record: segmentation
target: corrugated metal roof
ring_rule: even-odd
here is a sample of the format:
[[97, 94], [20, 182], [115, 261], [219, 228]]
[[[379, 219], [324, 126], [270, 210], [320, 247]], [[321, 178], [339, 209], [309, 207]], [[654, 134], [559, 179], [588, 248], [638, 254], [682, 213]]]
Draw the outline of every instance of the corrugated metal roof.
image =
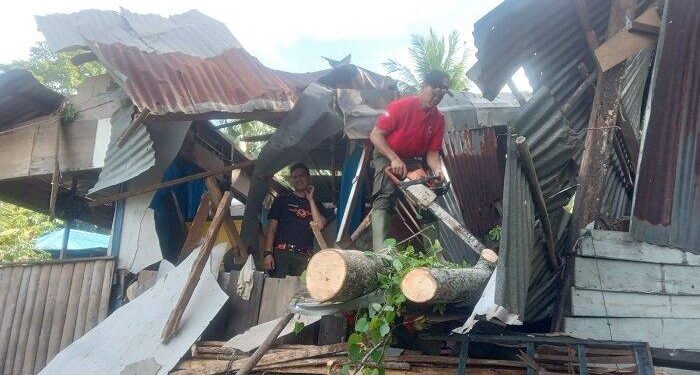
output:
[[669, 0], [666, 4], [652, 80], [650, 106], [640, 160], [631, 228], [632, 235], [639, 240], [661, 245], [676, 247], [700, 254], [700, 168], [700, 108], [698, 99], [700, 95], [700, 51], [697, 47], [700, 42], [700, 2]]
[[498, 276], [496, 282], [496, 290], [495, 303], [507, 309], [510, 313], [519, 315], [519, 320], [524, 321], [530, 279], [532, 274], [533, 266], [531, 260], [534, 254], [533, 246], [535, 245], [535, 216], [531, 190], [518, 159], [514, 137], [509, 134], [507, 142], [506, 170], [504, 179], [503, 206], [504, 217], [502, 223], [501, 237], [499, 247], [499, 258], [497, 268]]
[[155, 166], [156, 157], [152, 139], [145, 125], [139, 126], [133, 134], [128, 138], [122, 148], [116, 145], [118, 138], [131, 123], [134, 110], [133, 105], [129, 103], [116, 111], [110, 119], [111, 127], [111, 136], [104, 163], [97, 182], [90, 190], [90, 195], [98, 192], [138, 176]]
[[[102, 248], [107, 249], [111, 236], [102, 234], [74, 229], [71, 229], [69, 235], [67, 250], [81, 250]], [[62, 247], [63, 237], [66, 229], [64, 228], [48, 233], [38, 238], [35, 245], [37, 249], [44, 250], [60, 250]]]
[[292, 108], [297, 98], [296, 90], [264, 66], [254, 57], [241, 48], [228, 50], [216, 57], [205, 59], [177, 52], [163, 54], [142, 51], [137, 48], [116, 43], [111, 45], [100, 44], [95, 47], [96, 53], [116, 77], [126, 77], [121, 83], [123, 88], [141, 111], [148, 109], [152, 115], [222, 113], [222, 117], [231, 117], [224, 114], [251, 113], [255, 111], [286, 112]]
[[63, 97], [40, 83], [29, 71], [19, 69], [0, 71], [0, 131], [10, 130], [15, 126], [33, 118], [49, 114], [57, 110], [63, 101]]
[[35, 17], [40, 30], [45, 36], [49, 47], [53, 50], [58, 51], [90, 46], [95, 43], [106, 44], [113, 44], [117, 43], [137, 48], [143, 51], [163, 53], [179, 52], [203, 58], [214, 57], [229, 49], [242, 47], [225, 25], [195, 10], [165, 18], [159, 15], [149, 14], [143, 15], [134, 13], [122, 8], [120, 12], [97, 10], [85, 10], [70, 14], [55, 14]]
[[245, 51], [223, 24], [196, 11], [192, 11], [167, 18], [156, 15], [140, 15], [124, 10], [120, 12], [89, 10], [71, 14], [59, 14], [37, 17], [39, 28], [45, 35], [52, 50], [63, 50], [80, 47], [91, 49], [140, 110], [149, 110], [152, 115], [173, 114], [193, 118], [197, 115], [228, 117], [260, 111], [271, 112], [288, 112], [297, 99], [298, 89], [306, 79], [317, 77], [315, 75], [287, 73], [283, 79], [273, 70], [267, 68]]
[[631, 128], [635, 130], [635, 135], [639, 140], [641, 131], [641, 118], [644, 95], [651, 66], [652, 60], [656, 47], [657, 46], [653, 45], [641, 51], [631, 58], [627, 60], [627, 64], [622, 79], [620, 94], [620, 112], [621, 120], [627, 122]]
[[500, 216], [497, 209], [497, 205], [501, 200], [503, 188], [503, 172], [499, 159], [497, 140], [496, 134], [493, 128], [480, 128], [478, 129], [450, 131], [445, 132], [443, 143], [443, 152], [444, 162], [452, 182], [451, 188], [455, 193], [462, 211], [462, 217], [467, 229], [479, 237], [487, 234], [489, 230], [500, 223]]

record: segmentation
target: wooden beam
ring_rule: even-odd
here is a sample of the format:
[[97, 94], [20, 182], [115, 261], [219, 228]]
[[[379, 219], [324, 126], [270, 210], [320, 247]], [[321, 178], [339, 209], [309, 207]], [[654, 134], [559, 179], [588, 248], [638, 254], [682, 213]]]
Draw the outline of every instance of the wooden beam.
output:
[[574, 4], [575, 4], [580, 25], [583, 32], [584, 32], [586, 41], [590, 51], [593, 55], [599, 44], [598, 37], [592, 27], [590, 23], [589, 11], [587, 10], [586, 0], [575, 0]]
[[[243, 243], [233, 220], [230, 216], [230, 209], [224, 219], [223, 227], [236, 255], [237, 260], [241, 261], [245, 261], [247, 253], [244, 243]], [[218, 206], [222, 198], [222, 193], [214, 177], [214, 176], [205, 178], [205, 183], [210, 194], [211, 199], [214, 206]]]
[[290, 312], [280, 319], [280, 320], [275, 326], [265, 340], [256, 350], [250, 358], [248, 358], [246, 362], [241, 365], [239, 371], [236, 372], [237, 375], [248, 375], [250, 372], [262, 358], [265, 353], [269, 350], [274, 342], [286, 326], [291, 320], [294, 314]]
[[255, 160], [251, 160], [231, 165], [215, 170], [198, 173], [192, 175], [179, 178], [173, 180], [167, 181], [126, 192], [116, 194], [103, 198], [97, 199], [89, 204], [90, 207], [98, 206], [115, 201], [127, 198], [131, 196], [137, 195], [157, 190], [174, 186], [193, 181], [198, 180], [232, 171], [238, 169], [245, 168], [255, 164]]
[[328, 248], [325, 239], [323, 235], [314, 221], [312, 221], [311, 223], [310, 221], [310, 226], [314, 235], [315, 238], [318, 243], [321, 250]]
[[693, 351], [677, 349], [651, 348], [652, 359], [655, 366], [668, 367], [693, 371], [700, 371], [700, 353]]
[[180, 221], [181, 228], [184, 234], [188, 235], [188, 230], [185, 221], [184, 215], [180, 206], [176, 193], [172, 190], [171, 189], [170, 193], [178, 218], [179, 223]]
[[[648, 47], [657, 43], [658, 36], [647, 33], [632, 32], [626, 27], [627, 19], [616, 21], [614, 30], [620, 30], [609, 37], [605, 42], [594, 51], [597, 59], [603, 72], [607, 71], [631, 57], [638, 52]], [[658, 28], [660, 21], [658, 14], [655, 7], [651, 7], [634, 20], [635, 25], [645, 24], [649, 28]], [[618, 2], [613, 2], [613, 5]], [[611, 18], [614, 13], [611, 13]], [[623, 12], [616, 12], [619, 14]]]
[[652, 25], [637, 21], [628, 19], [627, 22], [626, 28], [629, 32], [634, 33], [644, 34], [657, 37], [660, 35], [660, 27], [657, 25]]
[[[620, 100], [620, 85], [624, 69], [624, 63], [610, 70], [599, 73], [585, 140], [579, 175], [579, 184], [575, 197], [572, 231], [572, 241], [579, 237], [579, 230], [598, 217], [602, 204], [602, 200], [599, 194], [610, 167], [608, 163], [611, 151], [613, 137], [619, 112]], [[627, 11], [635, 9], [636, 1], [632, 0], [611, 2], [611, 14], [608, 27], [608, 35], [612, 37], [625, 23], [625, 15]]]
[[516, 143], [520, 160], [522, 164], [524, 172], [532, 191], [533, 199], [539, 215], [545, 237], [545, 241], [548, 251], [548, 258], [551, 264], [554, 269], [559, 269], [560, 265], [560, 261], [556, 253], [556, 247], [554, 239], [554, 235], [548, 213], [544, 197], [539, 182], [530, 151], [525, 137], [520, 137], [516, 138]]
[[507, 84], [513, 94], [521, 107], [523, 107], [527, 102], [527, 101], [522, 93], [515, 84], [512, 79], [513, 78], [511, 78], [507, 80]]
[[59, 156], [60, 148], [61, 126], [60, 122], [56, 122], [56, 133], [54, 153], [54, 169], [52, 174], [51, 185], [51, 189], [49, 203], [49, 217], [52, 221], [55, 216], [55, 207], [59, 188], [60, 184], [60, 175]]
[[178, 258], [178, 263], [185, 259], [199, 244], [201, 240], [205, 225], [211, 206], [211, 202], [207, 193], [203, 193], [197, 211], [190, 227]]
[[265, 134], [255, 135], [240, 137], [239, 141], [244, 142], [265, 142], [269, 140], [274, 133], [267, 133]]
[[147, 118], [150, 113], [150, 109], [145, 109], [144, 111], [140, 112], [130, 125], [124, 131], [117, 140], [117, 147], [121, 149], [128, 139], [138, 128], [138, 127], [142, 125], [144, 120]]
[[203, 244], [193, 264], [184, 288], [169, 318], [164, 327], [161, 338], [163, 343], [167, 343], [170, 339], [176, 335], [179, 329], [180, 321], [197, 285], [207, 263], [216, 239], [219, 230], [227, 215], [232, 197], [232, 193], [227, 191], [223, 196], [218, 206], [211, 224], [208, 230]]

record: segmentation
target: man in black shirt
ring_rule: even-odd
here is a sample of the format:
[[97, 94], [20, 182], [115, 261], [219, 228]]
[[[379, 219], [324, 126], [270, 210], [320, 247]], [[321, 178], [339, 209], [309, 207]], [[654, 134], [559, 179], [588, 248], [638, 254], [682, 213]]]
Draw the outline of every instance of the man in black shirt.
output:
[[294, 190], [292, 194], [277, 197], [274, 201], [268, 216], [269, 221], [268, 228], [265, 238], [265, 250], [263, 262], [264, 267], [272, 277], [299, 276], [305, 269], [314, 247], [314, 236], [310, 226], [312, 221], [321, 231], [325, 226], [328, 218], [332, 216], [331, 212], [327, 211], [323, 205], [316, 205], [314, 194], [314, 188], [310, 183], [309, 168], [303, 164], [297, 163], [290, 167], [292, 183]]

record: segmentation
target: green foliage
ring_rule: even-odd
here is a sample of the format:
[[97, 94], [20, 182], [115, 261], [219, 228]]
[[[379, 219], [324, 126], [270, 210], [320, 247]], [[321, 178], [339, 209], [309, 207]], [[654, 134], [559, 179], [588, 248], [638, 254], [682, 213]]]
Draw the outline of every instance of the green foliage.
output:
[[234, 139], [234, 140], [238, 142], [238, 147], [252, 158], [257, 158], [262, 150], [266, 143], [265, 141], [255, 142], [245, 142], [241, 141], [241, 137], [247, 137], [272, 133], [276, 130], [274, 128], [260, 121], [252, 121], [222, 129], [223, 131]]
[[468, 81], [466, 75], [466, 62], [468, 51], [460, 40], [460, 36], [456, 29], [452, 31], [446, 39], [443, 35], [438, 37], [431, 27], [427, 35], [412, 34], [409, 52], [414, 66], [411, 68], [393, 59], [389, 59], [383, 64], [390, 75], [395, 75], [399, 80], [399, 89], [405, 94], [413, 94], [418, 92], [421, 86], [422, 77], [428, 72], [435, 69], [445, 71], [450, 78], [450, 89], [457, 91], [466, 91], [468, 87]]
[[298, 334], [302, 332], [305, 326], [305, 324], [304, 323], [300, 321], [296, 321], [294, 325], [293, 332], [296, 334]]
[[67, 125], [72, 123], [75, 119], [77, 115], [77, 108], [71, 103], [67, 103], [64, 107], [61, 112], [61, 124], [63, 125]]
[[502, 227], [499, 225], [497, 225], [490, 229], [488, 235], [491, 240], [496, 242], [500, 241], [501, 237], [501, 233]]
[[4, 202], [0, 202], [0, 262], [12, 262], [49, 259], [50, 255], [45, 252], [34, 249], [34, 242], [36, 238], [46, 233], [59, 227], [61, 223], [56, 221], [52, 222], [48, 216]]
[[407, 323], [404, 318], [406, 298], [401, 291], [400, 284], [404, 276], [414, 268], [425, 267], [445, 267], [437, 257], [442, 249], [437, 239], [426, 253], [416, 252], [413, 247], [409, 245], [402, 249], [397, 249], [396, 239], [387, 239], [384, 244], [390, 249], [393, 260], [389, 273], [379, 275], [380, 288], [384, 295], [384, 302], [375, 302], [357, 312], [354, 331], [348, 338], [348, 354], [351, 361], [357, 366], [363, 366], [365, 374], [384, 373], [383, 369], [380, 364], [387, 346], [391, 344], [393, 329], [400, 325], [411, 323], [417, 329], [425, 328], [425, 317], [421, 316]]
[[71, 57], [84, 53], [85, 51], [62, 52], [57, 54], [50, 50], [44, 41], [40, 43], [30, 49], [30, 56], [28, 60], [19, 60], [5, 66], [0, 66], [1, 69], [21, 68], [32, 72], [39, 81], [51, 89], [64, 95], [76, 94], [78, 85], [86, 78], [102, 74], [106, 72], [104, 67], [98, 61], [92, 61], [76, 67], [71, 61]]

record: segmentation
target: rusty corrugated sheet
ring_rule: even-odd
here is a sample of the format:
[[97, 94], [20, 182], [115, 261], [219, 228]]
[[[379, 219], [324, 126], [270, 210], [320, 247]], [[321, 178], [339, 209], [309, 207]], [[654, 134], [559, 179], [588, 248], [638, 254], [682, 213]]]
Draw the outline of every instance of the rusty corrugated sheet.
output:
[[297, 98], [296, 91], [242, 48], [230, 49], [215, 57], [206, 59], [177, 52], [165, 53], [146, 52], [135, 48], [116, 43], [111, 45], [99, 44], [95, 49], [101, 60], [106, 63], [113, 75], [127, 77], [121, 85], [141, 111], [148, 110], [155, 115], [221, 113], [224, 118], [227, 114], [250, 113], [255, 111], [286, 112], [292, 108]]
[[52, 113], [59, 108], [63, 100], [62, 96], [43, 85], [28, 71], [19, 69], [0, 71], [0, 131], [10, 130], [17, 125], [34, 118]]
[[154, 115], [172, 115], [191, 118], [212, 117], [229, 117], [261, 111], [276, 113], [290, 111], [296, 100], [299, 89], [304, 80], [317, 77], [315, 75], [287, 73], [283, 79], [273, 70], [266, 68], [254, 57], [247, 53], [223, 24], [196, 11], [166, 18], [156, 15], [140, 15], [124, 10], [120, 13], [108, 11], [88, 10], [72, 14], [59, 14], [37, 17], [37, 22], [50, 47], [57, 51], [81, 47], [94, 52], [113, 78], [124, 90], [141, 111], [148, 110]]
[[489, 230], [500, 223], [500, 216], [496, 207], [501, 200], [501, 195], [503, 188], [503, 171], [500, 165], [497, 144], [496, 134], [493, 128], [479, 128], [468, 130], [458, 130], [445, 132], [443, 143], [444, 162], [451, 179], [451, 187], [455, 192], [462, 211], [462, 216], [467, 229], [479, 236], [485, 236]]
[[700, 42], [700, 3], [695, 1], [668, 0], [666, 4], [657, 54], [652, 79], [650, 110], [643, 143], [631, 227], [632, 236], [640, 240], [661, 245], [676, 247], [700, 254], [700, 166], [700, 49], [696, 47]]
[[36, 374], [60, 351], [87, 332], [108, 316], [109, 299], [115, 263], [114, 259], [98, 258], [81, 260], [56, 261], [18, 265], [0, 265], [0, 374]]

